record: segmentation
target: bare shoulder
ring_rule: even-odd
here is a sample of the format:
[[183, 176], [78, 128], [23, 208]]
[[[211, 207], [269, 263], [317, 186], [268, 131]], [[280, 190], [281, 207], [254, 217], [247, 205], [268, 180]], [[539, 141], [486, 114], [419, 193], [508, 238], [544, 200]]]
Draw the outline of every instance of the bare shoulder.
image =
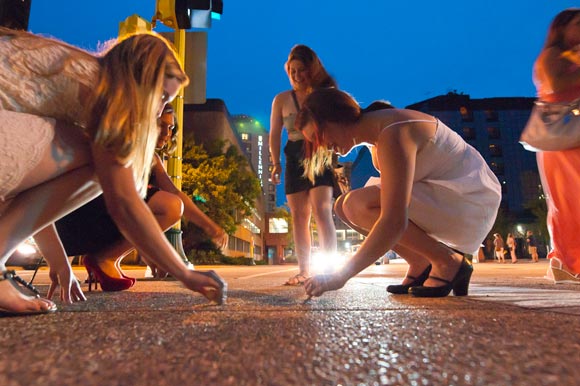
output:
[[404, 109], [391, 109], [387, 110], [382, 110], [382, 119], [379, 137], [379, 142], [383, 142], [393, 144], [402, 142], [413, 142], [419, 145], [426, 141], [435, 134], [437, 119], [430, 115], [419, 111]]
[[291, 90], [287, 90], [277, 94], [274, 98], [273, 102], [275, 103], [284, 104], [290, 97], [291, 99]]
[[275, 96], [272, 103], [272, 111], [278, 111], [281, 115], [283, 111], [283, 110], [287, 110], [290, 102], [292, 97], [291, 94], [291, 90], [287, 90], [280, 93]]

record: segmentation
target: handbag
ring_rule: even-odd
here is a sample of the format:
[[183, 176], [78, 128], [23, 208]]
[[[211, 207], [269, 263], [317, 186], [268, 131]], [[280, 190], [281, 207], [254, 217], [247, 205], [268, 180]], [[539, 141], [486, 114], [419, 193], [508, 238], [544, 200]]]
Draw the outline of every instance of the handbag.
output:
[[553, 103], [541, 101], [536, 101], [531, 113], [530, 117], [520, 137], [520, 142], [527, 150], [536, 152], [541, 151], [557, 151], [580, 147], [580, 98], [572, 102], [564, 103]]

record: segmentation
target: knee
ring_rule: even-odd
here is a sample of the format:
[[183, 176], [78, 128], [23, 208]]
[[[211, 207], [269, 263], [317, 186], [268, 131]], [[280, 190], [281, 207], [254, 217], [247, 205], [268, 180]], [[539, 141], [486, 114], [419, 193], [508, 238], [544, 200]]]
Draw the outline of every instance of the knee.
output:
[[171, 198], [167, 198], [167, 214], [170, 219], [176, 222], [182, 217], [184, 211], [184, 207], [183, 203], [179, 197], [175, 195], [171, 195]]
[[341, 208], [344, 216], [347, 219], [351, 222], [356, 222], [356, 219], [360, 216], [365, 214], [360, 212], [367, 210], [360, 204], [359, 200], [354, 199], [351, 194], [347, 194], [344, 198], [342, 202]]
[[178, 221], [181, 217], [183, 213], [184, 208], [183, 203], [179, 197], [173, 194], [166, 192], [157, 192], [150, 200], [148, 204], [155, 215], [164, 217], [162, 218], [171, 224], [168, 225], [173, 224]]

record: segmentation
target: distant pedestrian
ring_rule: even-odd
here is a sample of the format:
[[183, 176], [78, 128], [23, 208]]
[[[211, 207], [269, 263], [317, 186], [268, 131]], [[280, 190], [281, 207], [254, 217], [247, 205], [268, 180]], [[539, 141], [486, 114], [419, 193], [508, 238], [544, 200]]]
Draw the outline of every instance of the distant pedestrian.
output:
[[494, 246], [495, 256], [496, 258], [498, 263], [505, 263], [505, 259], [504, 254], [505, 253], [504, 246], [504, 241], [502, 237], [499, 233], [495, 233], [494, 236]]
[[531, 230], [527, 231], [526, 241], [528, 248], [528, 252], [531, 256], [532, 262], [537, 262], [539, 261], [537, 249], [537, 241]]
[[511, 259], [511, 263], [513, 264], [517, 263], [516, 246], [516, 242], [515, 238], [512, 233], [508, 233], [507, 237], [506, 238], [506, 242], [510, 255]]

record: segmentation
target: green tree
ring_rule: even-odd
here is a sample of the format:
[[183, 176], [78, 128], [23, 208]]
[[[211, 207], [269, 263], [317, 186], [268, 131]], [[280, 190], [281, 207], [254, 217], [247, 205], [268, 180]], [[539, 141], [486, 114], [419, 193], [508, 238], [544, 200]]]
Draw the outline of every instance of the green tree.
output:
[[[183, 149], [182, 190], [193, 198], [197, 206], [231, 235], [244, 218], [251, 215], [255, 207], [255, 201], [260, 197], [261, 189], [259, 181], [249, 167], [247, 159], [234, 146], [223, 140], [217, 140], [205, 145], [195, 143], [191, 140], [185, 140]], [[201, 229], [192, 224], [185, 224], [184, 229], [184, 245], [185, 253], [189, 256], [192, 249], [218, 252], [213, 244]]]
[[533, 199], [528, 201], [523, 205], [525, 209], [529, 211], [536, 219], [534, 223], [535, 232], [536, 236], [538, 236], [543, 239], [544, 243], [549, 244], [549, 236], [546, 219], [547, 219], [547, 212], [548, 212], [546, 199], [542, 192], [540, 187], [540, 191], [537, 197]]

